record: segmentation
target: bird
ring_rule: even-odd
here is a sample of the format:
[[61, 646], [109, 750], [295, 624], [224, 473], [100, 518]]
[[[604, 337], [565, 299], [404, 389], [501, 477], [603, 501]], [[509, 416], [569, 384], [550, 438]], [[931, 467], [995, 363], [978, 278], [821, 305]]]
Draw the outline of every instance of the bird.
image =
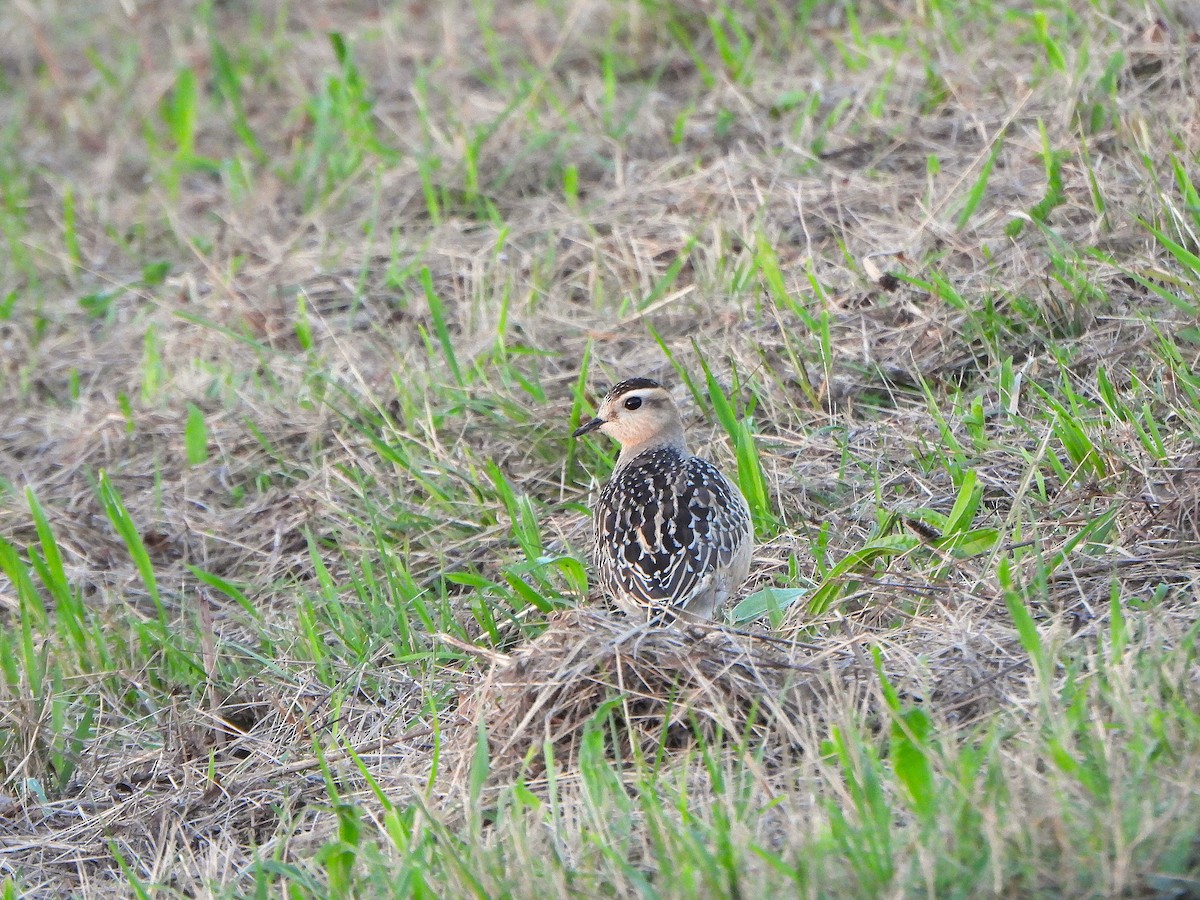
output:
[[652, 620], [702, 622], [714, 620], [748, 575], [753, 551], [753, 526], [747, 501], [739, 489], [712, 463], [687, 451], [680, 412], [670, 393], [658, 381], [638, 377], [619, 382], [606, 394], [594, 418], [574, 430], [575, 438], [597, 431], [619, 442], [620, 450], [611, 476], [602, 489], [594, 509], [594, 562], [603, 591], [627, 614]]

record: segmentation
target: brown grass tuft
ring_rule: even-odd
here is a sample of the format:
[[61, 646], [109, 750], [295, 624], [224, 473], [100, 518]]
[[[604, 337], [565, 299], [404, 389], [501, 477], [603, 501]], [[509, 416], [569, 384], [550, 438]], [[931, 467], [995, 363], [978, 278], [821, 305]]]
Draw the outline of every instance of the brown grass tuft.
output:
[[818, 650], [764, 636], [704, 625], [661, 626], [636, 622], [602, 610], [581, 608], [557, 613], [541, 636], [494, 664], [482, 683], [461, 702], [463, 762], [471, 757], [480, 728], [487, 730], [492, 778], [506, 782], [520, 772], [536, 776], [544, 770], [547, 747], [559, 765], [574, 768], [586, 730], [610, 714], [609, 751], [616, 754], [652, 757], [661, 750], [683, 750], [697, 739], [739, 741], [776, 750], [803, 750], [832, 678], [844, 693], [869, 694], [862, 689], [874, 677], [868, 666], [841, 641]]

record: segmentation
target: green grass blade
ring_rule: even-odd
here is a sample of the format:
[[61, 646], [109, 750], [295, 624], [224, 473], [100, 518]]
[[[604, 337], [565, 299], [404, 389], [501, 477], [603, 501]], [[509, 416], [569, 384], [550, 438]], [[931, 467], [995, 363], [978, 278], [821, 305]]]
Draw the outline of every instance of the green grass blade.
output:
[[106, 471], [101, 470], [98, 483], [98, 496], [107, 516], [125, 545], [141, 577], [143, 585], [153, 602], [158, 613], [160, 624], [166, 629], [168, 622], [168, 616], [160, 595], [153, 565], [138, 528], [134, 522]]

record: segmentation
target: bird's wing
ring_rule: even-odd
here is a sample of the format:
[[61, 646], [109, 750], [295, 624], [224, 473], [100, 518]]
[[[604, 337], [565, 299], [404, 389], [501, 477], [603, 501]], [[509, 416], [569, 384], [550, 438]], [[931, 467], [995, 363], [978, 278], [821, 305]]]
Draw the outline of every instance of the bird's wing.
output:
[[642, 604], [683, 606], [710, 582], [713, 570], [729, 565], [749, 533], [749, 517], [742, 496], [712, 464], [692, 456], [670, 470], [647, 466], [621, 473], [621, 503], [601, 503], [597, 509], [597, 554], [601, 576], [614, 592]]

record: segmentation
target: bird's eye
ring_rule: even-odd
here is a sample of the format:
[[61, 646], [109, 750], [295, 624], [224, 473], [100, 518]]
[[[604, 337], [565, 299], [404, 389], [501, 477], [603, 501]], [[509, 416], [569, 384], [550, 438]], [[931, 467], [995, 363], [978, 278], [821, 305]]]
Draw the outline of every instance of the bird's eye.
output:
[[624, 407], [629, 410], [637, 410], [642, 404], [642, 398], [635, 396], [627, 398], [624, 402]]

